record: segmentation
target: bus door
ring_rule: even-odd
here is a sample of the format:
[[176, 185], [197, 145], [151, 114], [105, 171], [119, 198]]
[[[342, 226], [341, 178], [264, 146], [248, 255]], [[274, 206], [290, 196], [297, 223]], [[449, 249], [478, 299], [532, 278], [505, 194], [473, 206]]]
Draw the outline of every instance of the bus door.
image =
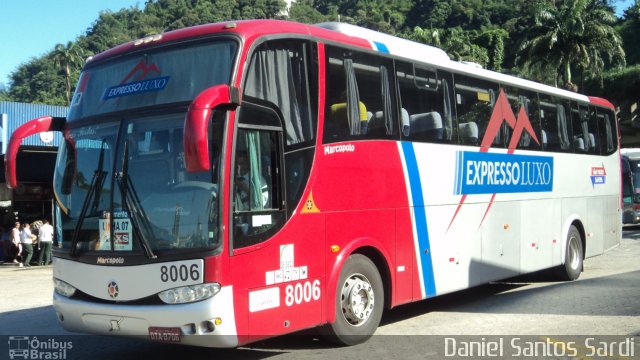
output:
[[321, 311], [320, 302], [323, 267], [322, 246], [324, 238], [322, 220], [315, 214], [293, 214], [289, 223], [285, 225], [287, 218], [287, 203], [284, 196], [286, 180], [283, 164], [282, 130], [247, 127], [241, 122], [248, 116], [274, 119], [278, 117], [274, 110], [260, 107], [244, 102], [240, 110], [240, 123], [236, 134], [234, 160], [232, 197], [232, 247], [231, 268], [237, 295], [241, 298], [246, 296], [248, 316], [248, 333], [258, 335], [272, 335], [319, 324]]
[[231, 261], [237, 305], [247, 311], [247, 333], [254, 337], [279, 334], [319, 325], [322, 319], [321, 303], [324, 281], [324, 223], [322, 215], [306, 207], [311, 198], [310, 193], [303, 199], [314, 156], [317, 108], [312, 105], [317, 98], [316, 74], [309, 67], [309, 59], [314, 53], [309, 42], [288, 39], [264, 43], [256, 48], [249, 65], [243, 90], [242, 104], [238, 111], [236, 132], [234, 138], [233, 168], [232, 172]]

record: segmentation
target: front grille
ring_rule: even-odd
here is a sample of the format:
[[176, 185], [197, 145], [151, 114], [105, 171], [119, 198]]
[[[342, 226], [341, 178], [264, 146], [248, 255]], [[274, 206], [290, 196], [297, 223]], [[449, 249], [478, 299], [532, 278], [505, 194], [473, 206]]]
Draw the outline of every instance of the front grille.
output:
[[143, 298], [129, 301], [107, 300], [98, 298], [85, 293], [79, 290], [77, 290], [71, 298], [77, 300], [79, 300], [94, 303], [116, 305], [166, 305], [160, 299], [157, 295], [153, 295]]

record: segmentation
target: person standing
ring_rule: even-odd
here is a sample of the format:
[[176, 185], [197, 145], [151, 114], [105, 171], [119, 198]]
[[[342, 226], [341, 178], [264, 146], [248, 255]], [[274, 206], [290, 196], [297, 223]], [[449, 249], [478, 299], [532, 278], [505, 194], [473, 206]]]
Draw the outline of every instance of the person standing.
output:
[[[38, 255], [38, 266], [48, 265], [51, 261], [51, 252], [53, 240], [53, 232], [54, 230], [47, 219], [45, 219], [42, 226], [40, 227], [38, 237], [41, 249]], [[42, 259], [44, 255], [44, 260]]]
[[30, 267], [30, 262], [33, 255], [33, 241], [35, 237], [30, 230], [30, 226], [28, 223], [24, 223], [21, 235], [21, 241], [23, 249], [24, 254], [24, 267]]
[[11, 240], [13, 244], [13, 254], [11, 255], [15, 254], [15, 256], [13, 256], [13, 262], [17, 264], [19, 264], [19, 266], [23, 266], [22, 262], [18, 262], [18, 257], [20, 257], [22, 252], [21, 235], [20, 226], [20, 222], [15, 222], [14, 227], [11, 231]]

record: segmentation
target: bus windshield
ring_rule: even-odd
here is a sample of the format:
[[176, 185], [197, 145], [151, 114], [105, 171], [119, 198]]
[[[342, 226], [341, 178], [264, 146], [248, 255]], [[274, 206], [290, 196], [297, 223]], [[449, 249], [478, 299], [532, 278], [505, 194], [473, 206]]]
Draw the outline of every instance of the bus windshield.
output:
[[[95, 125], [73, 128], [65, 135], [65, 141], [58, 154], [54, 183], [56, 199], [58, 203], [62, 246], [73, 254], [79, 254], [91, 251], [145, 252], [150, 258], [160, 252], [176, 249], [213, 248], [217, 246], [217, 210], [218, 187], [215, 181], [219, 152], [215, 143], [219, 137], [213, 134], [212, 171], [190, 173], [185, 170], [183, 140], [184, 113], [132, 119], [105, 121]], [[213, 131], [219, 133], [220, 126], [213, 126]]]
[[237, 43], [233, 40], [226, 39], [203, 43], [199, 43], [171, 48], [166, 48], [137, 52], [124, 58], [89, 66], [82, 71], [72, 102], [67, 120], [73, 121], [82, 118], [117, 111], [193, 100], [200, 92], [214, 85], [229, 84], [237, 50]]

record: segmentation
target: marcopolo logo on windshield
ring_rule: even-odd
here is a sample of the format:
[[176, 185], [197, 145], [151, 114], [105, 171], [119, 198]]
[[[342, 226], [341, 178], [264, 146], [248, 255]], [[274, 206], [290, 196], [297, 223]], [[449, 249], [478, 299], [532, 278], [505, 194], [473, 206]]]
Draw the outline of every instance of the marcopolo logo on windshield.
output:
[[553, 190], [553, 157], [507, 154], [502, 154], [483, 152], [458, 152], [456, 162], [456, 180], [454, 192], [457, 195], [538, 192], [549, 192]]

